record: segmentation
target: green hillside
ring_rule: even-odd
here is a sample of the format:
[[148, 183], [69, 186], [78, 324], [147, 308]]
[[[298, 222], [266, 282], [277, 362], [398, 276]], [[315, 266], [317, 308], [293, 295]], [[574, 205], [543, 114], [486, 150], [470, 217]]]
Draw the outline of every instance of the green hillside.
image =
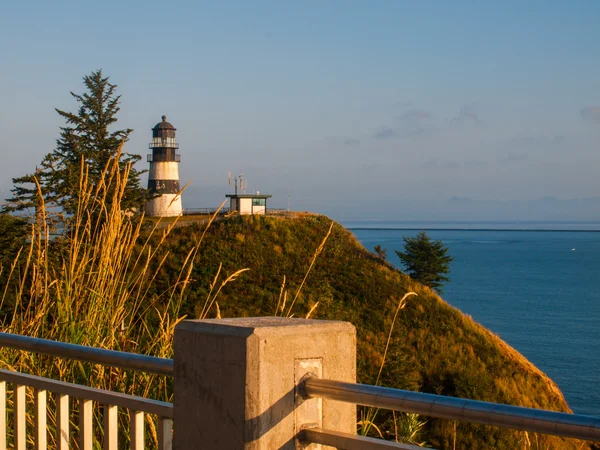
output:
[[[444, 301], [431, 290], [418, 284], [362, 247], [352, 234], [335, 223], [322, 251], [317, 258], [291, 311], [295, 317], [304, 317], [312, 308], [311, 318], [343, 320], [355, 324], [358, 334], [358, 382], [374, 384], [376, 380], [387, 338], [399, 300], [408, 292], [415, 291], [398, 315], [380, 384], [397, 388], [561, 411], [570, 411], [560, 391], [552, 381], [517, 352], [492, 333]], [[225, 285], [216, 300], [221, 317], [276, 315], [278, 302], [286, 297], [285, 314], [311, 264], [314, 253], [327, 234], [332, 220], [322, 216], [308, 215], [294, 219], [263, 217], [236, 217], [213, 223], [204, 237], [192, 274], [193, 283], [183, 309], [189, 318], [198, 318], [220, 266], [222, 266], [213, 294], [227, 276], [243, 268], [251, 269]], [[430, 418], [417, 418], [426, 421], [419, 438], [435, 448], [452, 449], [455, 441], [456, 449], [484, 448], [507, 449], [562, 449], [589, 448], [586, 444], [553, 437]], [[155, 288], [158, 296], [162, 287], [171, 284], [189, 250], [205, 231], [205, 225], [198, 224], [173, 229], [161, 251], [170, 251]], [[375, 421], [382, 433], [394, 436], [392, 413], [380, 411]], [[214, 317], [218, 308], [214, 308], [209, 315]], [[378, 435], [373, 426], [369, 434]]]

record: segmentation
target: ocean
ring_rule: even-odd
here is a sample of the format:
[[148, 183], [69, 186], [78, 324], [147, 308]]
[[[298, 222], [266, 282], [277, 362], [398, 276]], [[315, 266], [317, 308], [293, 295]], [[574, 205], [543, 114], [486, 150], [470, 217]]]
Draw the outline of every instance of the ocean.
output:
[[394, 251], [403, 248], [402, 236], [413, 236], [424, 228], [432, 239], [444, 241], [454, 259], [450, 267], [450, 281], [444, 285], [442, 297], [449, 303], [495, 333], [520, 352], [556, 382], [574, 412], [600, 416], [600, 327], [600, 231], [600, 223], [532, 222], [521, 223], [499, 222], [411, 222], [341, 221], [371, 252], [376, 244], [386, 248], [389, 261], [398, 267], [400, 262]]

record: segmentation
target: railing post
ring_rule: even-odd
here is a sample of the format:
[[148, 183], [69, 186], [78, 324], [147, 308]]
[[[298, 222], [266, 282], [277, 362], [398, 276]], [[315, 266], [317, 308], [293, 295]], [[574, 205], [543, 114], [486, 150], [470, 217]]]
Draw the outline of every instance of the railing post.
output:
[[[209, 448], [214, 450], [269, 449], [296, 449], [296, 434], [304, 427], [321, 426], [330, 430], [356, 433], [356, 405], [322, 399], [303, 400], [297, 395], [296, 386], [307, 371], [327, 378], [354, 382], [356, 377], [356, 340], [354, 327], [350, 323], [273, 317], [255, 318], [200, 320], [184, 321], [176, 327], [174, 341], [174, 448], [181, 450], [193, 448]], [[310, 449], [321, 448], [313, 444]]]

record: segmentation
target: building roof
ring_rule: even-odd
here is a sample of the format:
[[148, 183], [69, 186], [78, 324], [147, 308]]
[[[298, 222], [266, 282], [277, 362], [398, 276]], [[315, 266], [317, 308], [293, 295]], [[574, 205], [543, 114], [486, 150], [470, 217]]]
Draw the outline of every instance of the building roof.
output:
[[271, 196], [273, 195], [257, 194], [226, 194], [226, 197], [231, 198], [252, 198], [265, 199], [273, 197]]
[[153, 129], [152, 128], [153, 133], [153, 137], [175, 137], [175, 133], [176, 129], [172, 124], [166, 121], [166, 115], [162, 115], [162, 121], [155, 125]]

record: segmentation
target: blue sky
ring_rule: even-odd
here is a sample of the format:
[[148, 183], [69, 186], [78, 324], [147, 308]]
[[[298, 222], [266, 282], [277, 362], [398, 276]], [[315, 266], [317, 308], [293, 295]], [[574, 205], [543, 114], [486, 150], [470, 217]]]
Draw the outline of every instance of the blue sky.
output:
[[[566, 200], [600, 196], [600, 86], [600, 4], [596, 1], [560, 2], [514, 1], [495, 2], [321, 1], [296, 2], [85, 2], [81, 1], [11, 2], [3, 7], [0, 17], [0, 132], [3, 136], [5, 163], [0, 166], [0, 195], [7, 198], [12, 177], [29, 172], [52, 149], [62, 123], [53, 108], [76, 110], [69, 91], [82, 92], [81, 77], [101, 67], [117, 86], [123, 102], [118, 124], [135, 130], [126, 150], [145, 155], [151, 128], [164, 113], [179, 131], [182, 183], [192, 181], [183, 206], [217, 206], [227, 191], [227, 173], [244, 170], [250, 189], [273, 194], [272, 205], [286, 207], [289, 195], [292, 208], [322, 212], [336, 218], [461, 219], [476, 218], [538, 219], [549, 218], [600, 220], [600, 202], [586, 202], [583, 210], [564, 207]], [[544, 203], [537, 213], [535, 200], [552, 196], [565, 201]], [[457, 197], [464, 200], [459, 213], [455, 207]]]

